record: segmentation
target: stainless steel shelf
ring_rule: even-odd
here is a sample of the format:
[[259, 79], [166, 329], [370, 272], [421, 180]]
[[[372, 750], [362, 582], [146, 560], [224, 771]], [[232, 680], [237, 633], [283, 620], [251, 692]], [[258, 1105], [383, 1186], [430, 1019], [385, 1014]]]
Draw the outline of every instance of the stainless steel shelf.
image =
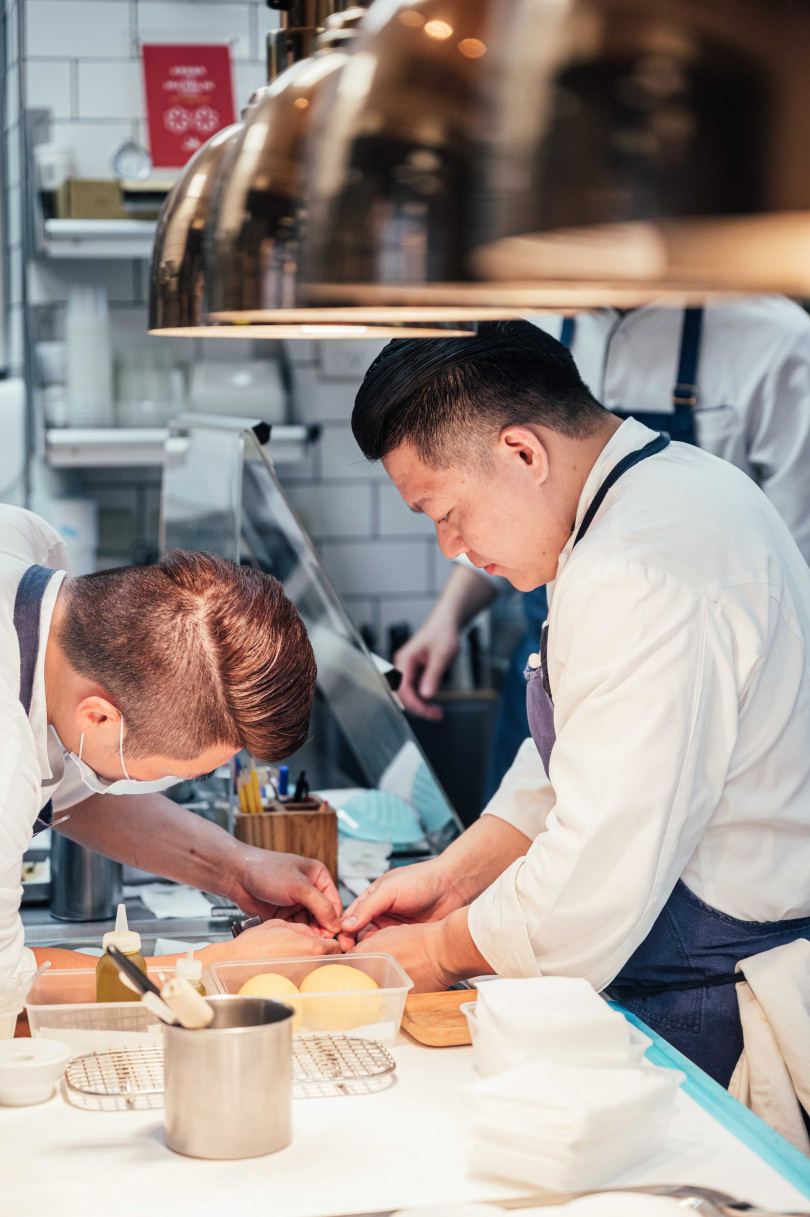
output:
[[52, 219], [44, 222], [44, 238], [41, 251], [47, 257], [61, 259], [97, 258], [151, 259], [157, 221], [145, 220], [102, 220]]
[[[187, 442], [182, 436], [170, 437], [168, 428], [64, 428], [46, 430], [46, 461], [53, 468], [99, 468], [163, 466], [167, 457], [184, 452]], [[318, 429], [301, 424], [297, 425], [277, 425], [272, 427], [269, 451], [273, 460], [279, 464], [297, 463], [304, 458], [308, 444], [315, 438]]]

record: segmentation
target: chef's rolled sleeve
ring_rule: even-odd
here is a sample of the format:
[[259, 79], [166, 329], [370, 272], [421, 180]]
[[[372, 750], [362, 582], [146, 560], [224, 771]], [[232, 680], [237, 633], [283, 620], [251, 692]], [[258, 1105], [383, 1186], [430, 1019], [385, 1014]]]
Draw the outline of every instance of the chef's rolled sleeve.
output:
[[479, 952], [499, 976], [513, 978], [530, 977], [542, 975], [528, 931], [526, 912], [517, 889], [517, 875], [526, 862], [522, 857], [513, 864], [480, 896], [471, 904], [468, 914], [468, 929]]
[[[619, 559], [602, 565], [567, 595], [578, 608], [550, 624], [550, 642], [567, 660], [551, 670], [557, 737], [549, 768], [555, 802], [528, 852], [470, 906], [469, 927], [476, 945], [493, 968], [504, 976], [561, 975], [585, 977], [599, 990], [610, 982], [648, 933], [696, 847], [720, 800], [737, 734], [739, 663], [756, 663], [756, 645], [743, 646], [723, 611], [703, 593], [663, 571]], [[530, 771], [527, 745], [495, 798], [509, 798], [507, 782]], [[515, 823], [515, 816], [492, 806], [486, 809]], [[539, 786], [537, 806], [547, 797], [545, 780]]]

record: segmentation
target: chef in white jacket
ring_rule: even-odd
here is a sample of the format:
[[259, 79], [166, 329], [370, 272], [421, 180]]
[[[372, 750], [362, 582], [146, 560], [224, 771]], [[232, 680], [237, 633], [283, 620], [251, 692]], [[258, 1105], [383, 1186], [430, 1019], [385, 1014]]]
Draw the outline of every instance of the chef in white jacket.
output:
[[407, 504], [434, 519], [442, 552], [504, 577], [522, 591], [549, 583], [548, 628], [526, 671], [531, 734], [482, 818], [436, 860], [388, 873], [346, 911], [344, 930], [361, 938], [357, 949], [387, 950], [398, 956], [423, 990], [489, 970], [505, 976], [564, 975], [581, 977], [618, 998], [726, 1085], [742, 1046], [733, 977], [736, 960], [810, 933], [810, 572], [778, 511], [753, 481], [729, 464], [630, 419], [623, 422], [596, 403], [562, 345], [524, 321], [484, 326], [474, 340], [391, 343], [370, 368], [354, 407], [353, 432], [367, 456], [381, 459]]
[[331, 877], [321, 862], [252, 848], [166, 798], [159, 792], [225, 764], [248, 740], [255, 755], [288, 755], [306, 735], [316, 668], [302, 622], [274, 579], [212, 556], [174, 551], [152, 567], [122, 568], [71, 579], [61, 538], [44, 520], [23, 509], [0, 504], [0, 989], [47, 959], [59, 967], [78, 966], [84, 957], [64, 950], [26, 949], [19, 911], [23, 855], [33, 836], [50, 827], [109, 857], [229, 897], [268, 924], [243, 933], [234, 943], [211, 945], [199, 954], [206, 963], [222, 955], [327, 954], [337, 947], [298, 919], [302, 907], [335, 932], [340, 901]]
[[[788, 525], [806, 560], [810, 560], [810, 318], [805, 309], [781, 296], [739, 298], [688, 310], [651, 305], [624, 312], [607, 307], [566, 319], [546, 313], [531, 320], [570, 348], [581, 376], [596, 398], [620, 417], [632, 415], [653, 429], [667, 431], [673, 439], [692, 443], [744, 470], [763, 490]], [[477, 571], [463, 560], [452, 574], [429, 618], [400, 651], [395, 659], [404, 676], [399, 695], [408, 710], [423, 717], [440, 717], [441, 710], [431, 699], [459, 645], [459, 631], [498, 594], [503, 584]], [[515, 653], [504, 684], [487, 772], [486, 797], [492, 797], [528, 731], [522, 673], [529, 653], [534, 651], [547, 610], [545, 590], [540, 588], [522, 597], [527, 629]]]

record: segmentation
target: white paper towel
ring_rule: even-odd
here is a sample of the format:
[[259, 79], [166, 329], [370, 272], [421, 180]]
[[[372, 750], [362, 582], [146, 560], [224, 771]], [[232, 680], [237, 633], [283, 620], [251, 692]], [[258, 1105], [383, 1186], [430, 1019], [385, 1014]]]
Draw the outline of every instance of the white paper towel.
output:
[[650, 1065], [623, 1067], [578, 1067], [537, 1059], [468, 1087], [469, 1104], [466, 1115], [468, 1169], [477, 1176], [502, 1178], [551, 1191], [569, 1192], [603, 1187], [619, 1175], [644, 1163], [660, 1149], [668, 1132], [677, 1091], [685, 1075]]
[[137, 893], [144, 904], [157, 919], [209, 917], [211, 912], [211, 905], [202, 893], [192, 888], [181, 885], [167, 884], [155, 884], [137, 888]]

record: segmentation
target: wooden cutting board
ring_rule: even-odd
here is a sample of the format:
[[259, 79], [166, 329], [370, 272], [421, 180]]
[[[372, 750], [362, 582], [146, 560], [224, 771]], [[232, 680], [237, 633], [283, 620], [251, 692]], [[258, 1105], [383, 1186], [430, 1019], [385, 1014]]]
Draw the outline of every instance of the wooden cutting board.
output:
[[467, 990], [417, 994], [409, 996], [406, 1000], [402, 1028], [424, 1045], [439, 1047], [472, 1044], [467, 1020], [460, 1008], [462, 1004], [476, 1001], [477, 990]]

